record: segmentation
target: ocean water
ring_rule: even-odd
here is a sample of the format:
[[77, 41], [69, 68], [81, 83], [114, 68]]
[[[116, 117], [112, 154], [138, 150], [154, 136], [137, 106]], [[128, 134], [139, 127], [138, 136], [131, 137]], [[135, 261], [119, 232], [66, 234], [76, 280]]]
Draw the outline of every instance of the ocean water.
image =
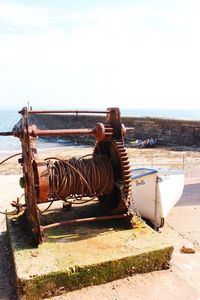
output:
[[[20, 116], [17, 111], [11, 110], [0, 110], [0, 131], [6, 132], [8, 131], [12, 131], [13, 128], [20, 118]], [[11, 136], [6, 137], [2, 136], [0, 136], [0, 153], [3, 153], [9, 151], [15, 151], [20, 149], [20, 143], [18, 138], [15, 138]]]
[[[168, 109], [164, 110], [158, 109], [121, 109], [121, 115], [127, 116], [144, 117], [157, 117], [166, 118], [192, 120], [200, 120], [200, 110], [174, 110]], [[20, 120], [20, 116], [16, 110], [0, 110], [0, 131], [12, 131], [13, 126]], [[13, 152], [19, 151], [21, 148], [19, 139], [11, 136], [9, 137], [4, 137], [0, 136], [0, 153]], [[61, 139], [59, 142], [51, 141], [53, 142], [45, 141], [42, 139], [38, 139], [38, 148], [45, 148], [56, 147], [62, 145], [63, 141]]]
[[[21, 116], [16, 110], [0, 110], [0, 132], [5, 132], [12, 131], [13, 128], [16, 123], [20, 120]], [[0, 154], [9, 153], [9, 154], [16, 153], [21, 151], [21, 144], [18, 138], [11, 136], [0, 136]], [[61, 146], [65, 144], [67, 144], [62, 140], [58, 140], [58, 142], [53, 141], [55, 140], [49, 141], [42, 139], [38, 139], [37, 142], [37, 147], [40, 149], [51, 148]], [[70, 147], [71, 143], [69, 143]]]

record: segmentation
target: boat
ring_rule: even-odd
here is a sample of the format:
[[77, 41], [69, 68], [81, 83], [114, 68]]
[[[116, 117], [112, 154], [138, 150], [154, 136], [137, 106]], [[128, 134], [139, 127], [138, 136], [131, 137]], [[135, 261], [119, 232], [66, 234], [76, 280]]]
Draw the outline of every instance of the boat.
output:
[[132, 169], [132, 204], [131, 202], [132, 209], [136, 209], [139, 213], [141, 217], [149, 221], [157, 229], [164, 226], [165, 220], [168, 215], [170, 211], [176, 204], [179, 200], [183, 192], [184, 186], [184, 172], [180, 170], [167, 170], [147, 168], [140, 168], [136, 169]]

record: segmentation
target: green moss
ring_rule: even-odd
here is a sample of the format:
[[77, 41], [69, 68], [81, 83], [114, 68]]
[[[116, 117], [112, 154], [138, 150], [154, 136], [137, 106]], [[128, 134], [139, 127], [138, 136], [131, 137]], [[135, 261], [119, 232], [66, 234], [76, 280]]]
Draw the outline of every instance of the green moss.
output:
[[8, 220], [8, 231], [16, 267], [18, 290], [20, 294], [20, 299], [26, 299], [35, 300], [60, 294], [64, 291], [66, 292], [92, 285], [98, 285], [138, 273], [143, 273], [166, 268], [173, 252], [173, 247], [167, 245], [160, 239], [159, 235], [155, 232], [139, 219], [133, 218], [134, 229], [127, 229], [123, 226], [119, 225], [96, 223], [93, 227], [83, 226], [60, 228], [47, 231], [44, 239], [44, 243], [37, 248], [31, 247], [27, 238], [18, 223], [19, 219], [15, 218], [15, 222]]
[[88, 266], [76, 266], [68, 270], [60, 272], [55, 272], [42, 276], [35, 277], [28, 280], [18, 281], [18, 286], [22, 299], [41, 299], [41, 298], [60, 294], [64, 291], [70, 291], [91, 285], [97, 285], [132, 275], [135, 273], [143, 273], [166, 268], [166, 264], [170, 261], [173, 250], [173, 247], [167, 247], [162, 249], [149, 252], [144, 254], [133, 256], [129, 256], [125, 258], [117, 260], [104, 262], [100, 264]]

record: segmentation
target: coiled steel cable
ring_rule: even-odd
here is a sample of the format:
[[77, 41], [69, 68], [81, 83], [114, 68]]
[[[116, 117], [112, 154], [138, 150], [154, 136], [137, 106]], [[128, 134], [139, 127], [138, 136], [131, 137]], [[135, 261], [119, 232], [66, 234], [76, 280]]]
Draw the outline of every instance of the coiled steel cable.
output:
[[49, 174], [49, 187], [50, 191], [49, 196], [52, 199], [60, 199], [64, 200], [70, 198], [74, 198], [77, 200], [82, 202], [82, 197], [97, 197], [103, 194], [108, 194], [112, 191], [114, 183], [114, 176], [112, 166], [107, 156], [99, 155], [93, 157], [89, 159], [80, 159], [72, 158], [68, 160], [63, 160], [53, 157], [47, 158], [47, 163]]

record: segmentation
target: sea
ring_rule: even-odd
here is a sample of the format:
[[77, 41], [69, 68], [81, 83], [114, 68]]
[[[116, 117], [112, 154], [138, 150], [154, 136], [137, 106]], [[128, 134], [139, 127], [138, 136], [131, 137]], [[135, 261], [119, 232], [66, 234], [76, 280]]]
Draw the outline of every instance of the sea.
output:
[[[200, 121], [200, 110], [184, 109], [121, 109], [121, 116], [148, 117], [154, 117], [174, 119], [193, 120]], [[20, 116], [16, 110], [0, 110], [0, 132], [11, 131], [16, 123], [20, 120]], [[0, 135], [0, 154], [7, 153], [15, 153], [16, 151], [20, 151], [21, 147], [20, 144], [19, 139], [11, 136], [5, 137]], [[37, 143], [38, 149], [44, 149], [56, 147], [64, 146], [65, 142], [61, 139], [55, 142], [55, 140], [50, 141], [43, 139], [38, 139]], [[68, 146], [72, 146], [69, 142]]]
[[[20, 116], [17, 110], [1, 110], [0, 108], [0, 132], [7, 132], [12, 131], [12, 130], [14, 126], [20, 119], [21, 115]], [[21, 151], [21, 144], [18, 138], [11, 136], [0, 136], [0, 154], [3, 154], [7, 153], [11, 155]], [[66, 144], [69, 144], [70, 147], [73, 144], [69, 143], [68, 143], [63, 140], [62, 139], [58, 140], [52, 139], [52, 141], [50, 141], [46, 139], [38, 139], [37, 141], [37, 145], [38, 149], [45, 149], [63, 146]]]

